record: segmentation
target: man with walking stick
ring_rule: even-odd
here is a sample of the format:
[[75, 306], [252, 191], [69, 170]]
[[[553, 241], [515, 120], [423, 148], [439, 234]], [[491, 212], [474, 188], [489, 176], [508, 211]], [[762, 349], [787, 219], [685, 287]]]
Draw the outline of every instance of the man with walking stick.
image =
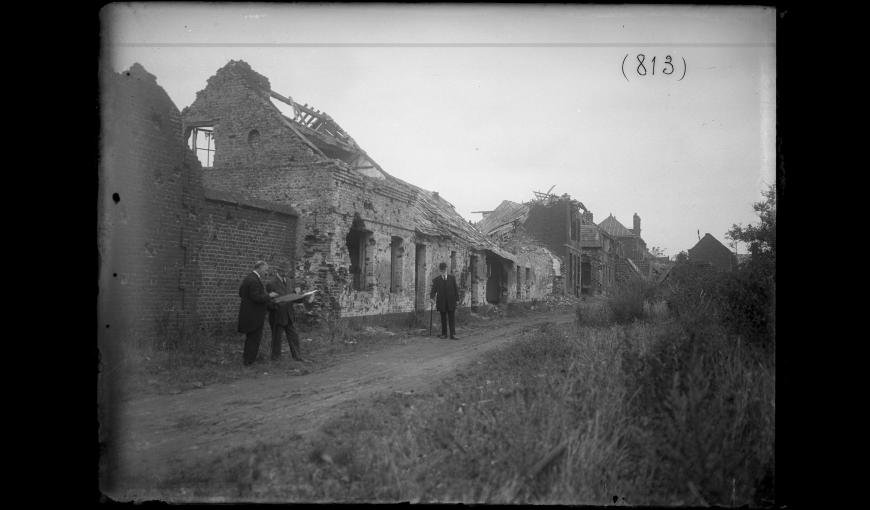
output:
[[448, 338], [448, 320], [449, 322], [449, 338], [453, 340], [459, 340], [455, 333], [455, 311], [458, 298], [458, 288], [455, 278], [452, 274], [447, 274], [447, 264], [443, 262], [439, 264], [440, 274], [433, 279], [430, 295], [430, 333], [431, 331], [431, 304], [435, 304], [438, 311], [440, 312], [442, 329], [439, 338]]

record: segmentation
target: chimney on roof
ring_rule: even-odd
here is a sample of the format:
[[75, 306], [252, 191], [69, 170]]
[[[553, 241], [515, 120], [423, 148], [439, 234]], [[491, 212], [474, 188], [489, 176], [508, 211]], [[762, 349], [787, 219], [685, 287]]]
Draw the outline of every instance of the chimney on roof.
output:
[[635, 235], [640, 236], [641, 234], [641, 220], [637, 213], [635, 212], [633, 216], [633, 226], [632, 231]]
[[436, 198], [440, 198], [439, 195], [440, 194], [436, 191], [433, 191], [433, 197]]

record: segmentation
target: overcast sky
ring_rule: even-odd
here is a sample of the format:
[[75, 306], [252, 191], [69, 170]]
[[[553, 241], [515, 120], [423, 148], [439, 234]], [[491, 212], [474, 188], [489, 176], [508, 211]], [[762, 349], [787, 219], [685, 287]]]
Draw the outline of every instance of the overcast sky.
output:
[[[471, 211], [495, 209], [502, 200], [521, 202], [533, 198], [533, 191], [571, 194], [593, 212], [597, 223], [612, 214], [630, 229], [635, 211], [642, 217], [642, 238], [671, 256], [690, 247], [708, 231], [727, 245], [724, 235], [733, 223], [756, 223], [752, 205], [775, 179], [775, 10], [757, 7], [701, 7], [617, 6], [349, 5], [313, 6], [269, 4], [130, 4], [109, 5], [103, 12], [104, 64], [119, 73], [137, 62], [154, 75], [180, 110], [191, 104], [210, 76], [230, 60], [243, 60], [269, 79], [274, 91], [327, 112], [390, 174], [426, 189], [438, 191], [463, 216], [476, 222], [482, 216]], [[645, 77], [637, 76], [638, 53], [644, 54]]]

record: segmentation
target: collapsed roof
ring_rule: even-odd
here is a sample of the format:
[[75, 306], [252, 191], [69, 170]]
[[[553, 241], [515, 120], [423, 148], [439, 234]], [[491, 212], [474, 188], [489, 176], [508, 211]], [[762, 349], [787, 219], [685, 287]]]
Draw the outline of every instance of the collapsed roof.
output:
[[528, 216], [529, 208], [527, 205], [504, 200], [496, 209], [487, 213], [481, 221], [477, 223], [477, 228], [482, 232], [489, 235], [495, 235], [499, 233], [503, 230], [511, 227], [517, 221], [521, 223], [525, 221]]

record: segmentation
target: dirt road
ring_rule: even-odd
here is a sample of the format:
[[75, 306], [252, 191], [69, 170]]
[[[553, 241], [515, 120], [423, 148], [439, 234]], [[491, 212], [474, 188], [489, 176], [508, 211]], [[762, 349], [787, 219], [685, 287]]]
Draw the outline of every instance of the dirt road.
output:
[[[254, 379], [214, 385], [181, 394], [152, 396], [127, 401], [120, 411], [120, 429], [118, 488], [109, 495], [118, 501], [160, 499], [162, 495], [155, 489], [160, 482], [187, 465], [207, 463], [236, 447], [260, 442], [273, 443], [310, 433], [339, 412], [342, 403], [364, 399], [381, 392], [400, 391], [421, 391], [456, 369], [472, 361], [480, 354], [516, 340], [523, 329], [549, 322], [563, 323], [573, 321], [573, 314], [565, 312], [530, 314], [526, 317], [494, 320], [490, 325], [468, 332], [459, 341], [443, 340], [436, 337], [411, 337], [406, 345], [392, 345], [376, 352], [366, 353], [322, 371], [300, 376], [276, 373]], [[269, 365], [262, 365], [263, 371], [269, 371]]]

